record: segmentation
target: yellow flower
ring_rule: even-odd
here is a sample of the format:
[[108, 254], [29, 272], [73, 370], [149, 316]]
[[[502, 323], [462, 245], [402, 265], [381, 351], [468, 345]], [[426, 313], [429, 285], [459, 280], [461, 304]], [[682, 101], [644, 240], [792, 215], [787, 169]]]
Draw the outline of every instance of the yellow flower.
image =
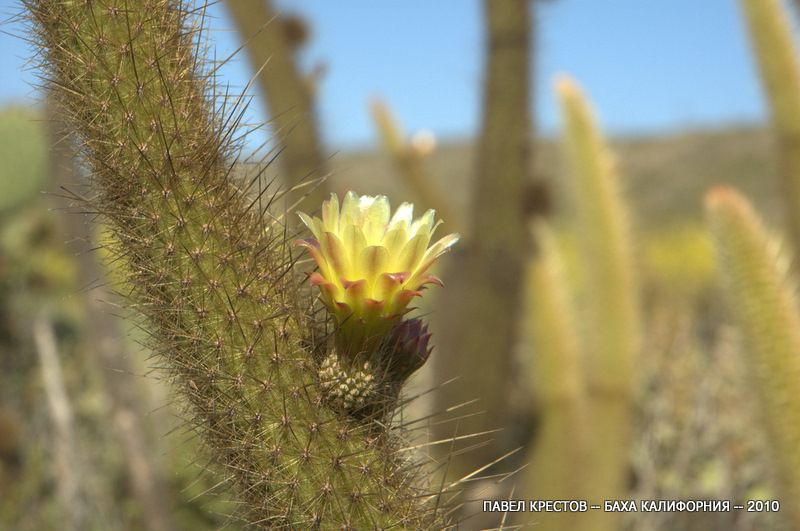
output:
[[322, 299], [339, 324], [367, 324], [373, 334], [384, 333], [408, 311], [408, 306], [413, 298], [421, 295], [420, 289], [427, 283], [441, 283], [437, 278], [427, 273], [432, 264], [458, 240], [458, 235], [450, 234], [430, 245], [432, 236], [441, 221], [434, 221], [434, 210], [429, 210], [418, 219], [413, 219], [413, 204], [403, 203], [392, 216], [387, 196], [360, 196], [348, 191], [340, 208], [338, 197], [334, 194], [322, 205], [322, 219], [299, 213], [302, 220], [314, 235], [314, 239], [304, 240], [298, 243], [307, 248], [320, 270], [310, 276], [310, 281], [320, 287]]

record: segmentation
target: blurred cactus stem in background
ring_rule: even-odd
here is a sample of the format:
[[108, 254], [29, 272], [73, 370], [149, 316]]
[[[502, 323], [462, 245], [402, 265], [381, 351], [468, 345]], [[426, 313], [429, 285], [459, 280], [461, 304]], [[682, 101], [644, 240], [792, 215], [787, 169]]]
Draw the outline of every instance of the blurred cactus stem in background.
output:
[[[252, 69], [257, 75], [256, 80], [271, 116], [270, 125], [282, 151], [277, 163], [282, 167], [282, 176], [288, 188], [325, 177], [327, 170], [314, 104], [314, 90], [299, 69], [295, 49], [304, 43], [309, 31], [301, 19], [278, 14], [270, 0], [226, 0], [225, 4], [244, 44]], [[300, 201], [300, 206], [309, 211], [319, 207], [325, 197], [327, 188], [326, 182], [313, 182], [311, 187], [306, 186], [289, 193], [290, 202]]]
[[749, 203], [733, 189], [720, 187], [708, 192], [706, 208], [720, 268], [725, 284], [729, 306], [737, 320], [745, 345], [744, 351], [753, 385], [760, 399], [761, 415], [772, 446], [776, 473], [781, 480], [779, 493], [785, 509], [789, 512], [793, 529], [800, 529], [800, 449], [800, 317], [797, 306], [796, 286], [789, 278], [789, 259], [769, 236]]
[[[522, 342], [532, 356], [531, 373], [534, 394], [540, 413], [540, 426], [530, 448], [531, 462], [524, 474], [520, 492], [533, 499], [585, 499], [585, 477], [590, 439], [587, 423], [587, 397], [581, 363], [581, 346], [578, 334], [578, 320], [555, 236], [541, 221], [532, 228], [539, 246], [539, 254], [528, 266], [525, 291], [523, 333]], [[537, 514], [533, 522], [528, 514], [517, 523], [535, 523], [543, 529], [589, 529], [584, 522], [592, 515], [585, 513], [543, 513]]]
[[[524, 430], [520, 404], [511, 399], [510, 390], [518, 384], [513, 353], [518, 337], [519, 318], [509, 318], [518, 315], [522, 296], [520, 286], [525, 264], [531, 251], [524, 200], [525, 193], [532, 180], [533, 131], [530, 109], [530, 94], [532, 15], [535, 3], [525, 0], [483, 0], [485, 47], [482, 115], [469, 213], [464, 229], [468, 243], [453, 275], [469, 294], [465, 297], [454, 288], [452, 300], [446, 292], [439, 300], [445, 332], [440, 338], [441, 350], [435, 361], [438, 379], [460, 376], [458, 385], [444, 386], [436, 395], [436, 408], [443, 411], [478, 399], [479, 415], [465, 415], [453, 423], [440, 423], [435, 427], [437, 439], [445, 439], [457, 432], [458, 436], [507, 428], [494, 435], [492, 444], [473, 444], [473, 448], [453, 458], [448, 470], [456, 477], [467, 475], [520, 445]], [[475, 327], [464, 323], [480, 323]]]
[[759, 68], [763, 89], [771, 112], [772, 124], [778, 146], [785, 193], [785, 214], [795, 250], [800, 250], [800, 63], [797, 56], [789, 13], [781, 4], [781, 0], [740, 0], [749, 30], [754, 54]]
[[[624, 498], [629, 475], [628, 458], [632, 425], [632, 403], [635, 386], [634, 371], [639, 345], [640, 323], [637, 281], [632, 256], [630, 231], [627, 208], [623, 199], [613, 158], [596, 125], [592, 110], [578, 86], [568, 77], [560, 77], [556, 84], [562, 114], [564, 151], [569, 174], [564, 183], [571, 202], [570, 213], [578, 239], [580, 261], [582, 265], [584, 309], [581, 320], [584, 324], [584, 370], [590, 402], [588, 418], [591, 431], [591, 455], [583, 474], [587, 496], [592, 503], [600, 503], [604, 500]], [[619, 526], [613, 514], [607, 514], [593, 526], [592, 530], [615, 529]]]
[[383, 148], [391, 158], [399, 175], [412, 192], [425, 207], [434, 208], [442, 218], [447, 220], [450, 225], [459, 231], [463, 230], [462, 222], [456, 214], [447, 195], [442, 190], [438, 190], [426, 165], [425, 160], [433, 149], [433, 145], [423, 146], [409, 142], [399, 123], [392, 114], [388, 104], [378, 99], [371, 101], [370, 109], [380, 137]]

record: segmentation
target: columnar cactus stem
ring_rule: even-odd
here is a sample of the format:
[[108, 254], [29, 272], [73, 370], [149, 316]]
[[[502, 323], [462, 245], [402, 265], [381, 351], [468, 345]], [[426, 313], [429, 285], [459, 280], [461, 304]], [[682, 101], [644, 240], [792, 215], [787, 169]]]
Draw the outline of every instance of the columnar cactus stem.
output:
[[[532, 131], [529, 94], [531, 65], [532, 15], [536, 4], [525, 0], [483, 0], [486, 46], [481, 133], [477, 148], [474, 186], [469, 220], [464, 229], [470, 241], [463, 263], [465, 285], [469, 287], [469, 295], [447, 309], [457, 318], [451, 325], [456, 329], [446, 335], [450, 339], [435, 362], [440, 375], [459, 375], [461, 385], [445, 387], [437, 396], [437, 407], [443, 409], [479, 398], [480, 415], [467, 416], [455, 424], [443, 424], [437, 428], [439, 439], [452, 435], [453, 426], [457, 426], [458, 434], [486, 432], [512, 424], [512, 419], [519, 414], [502, 389], [507, 389], [514, 376], [512, 354], [517, 338], [517, 319], [510, 319], [508, 315], [517, 315], [521, 297], [519, 284], [530, 249], [523, 196], [531, 179]], [[477, 447], [453, 460], [449, 471], [461, 477], [494, 460], [497, 455], [519, 446], [512, 429], [493, 435], [494, 444]], [[480, 326], [465, 326], [461, 323], [480, 323]]]
[[795, 284], [788, 279], [788, 258], [780, 255], [749, 203], [733, 189], [717, 187], [708, 194], [705, 205], [730, 306], [743, 334], [746, 359], [760, 402], [762, 418], [774, 450], [775, 468], [781, 480], [781, 497], [795, 527], [800, 527], [800, 509], [796, 502], [800, 497], [800, 399], [797, 392], [800, 387], [800, 316], [798, 312]]
[[[528, 497], [538, 499], [585, 499], [585, 473], [589, 453], [590, 435], [587, 424], [588, 403], [584, 376], [581, 365], [581, 341], [576, 333], [578, 318], [571, 298], [570, 287], [564, 275], [564, 268], [554, 235], [542, 224], [535, 228], [536, 241], [539, 245], [539, 254], [528, 266], [524, 306], [523, 343], [532, 354], [531, 379], [541, 421], [536, 438], [532, 443], [531, 462], [525, 473], [520, 491]], [[519, 523], [535, 523], [543, 529], [585, 529], [591, 514], [540, 513], [533, 517], [524, 514]]]
[[759, 69], [764, 92], [771, 112], [773, 129], [778, 142], [785, 194], [787, 223], [794, 240], [795, 249], [800, 249], [800, 65], [795, 48], [789, 14], [779, 0], [740, 0], [750, 33], [753, 50]]
[[[556, 83], [564, 124], [564, 141], [569, 170], [568, 187], [576, 223], [585, 283], [585, 345], [586, 379], [591, 404], [589, 413], [592, 442], [592, 454], [585, 471], [587, 494], [596, 502], [624, 497], [626, 491], [627, 463], [632, 416], [633, 373], [637, 354], [639, 330], [638, 295], [631, 250], [627, 211], [620, 192], [614, 161], [597, 128], [590, 107], [577, 85], [566, 77]], [[595, 523], [591, 529], [614, 529], [617, 525], [613, 515]]]
[[196, 425], [219, 463], [227, 468], [243, 503], [243, 517], [258, 527], [302, 529], [363, 529], [447, 527], [446, 517], [422, 479], [418, 466], [397, 451], [402, 442], [394, 430], [367, 420], [354, 420], [325, 405], [319, 385], [320, 344], [314, 333], [318, 326], [308, 318], [310, 296], [295, 273], [285, 229], [264, 215], [264, 195], [253, 198], [247, 192], [259, 183], [241, 183], [232, 176], [234, 114], [216, 112], [230, 102], [213, 100], [213, 80], [204, 74], [197, 11], [180, 0], [23, 0], [42, 51], [44, 75], [52, 81], [67, 120], [77, 131], [97, 196], [90, 202], [109, 223], [116, 244], [112, 250], [129, 272], [129, 305], [146, 317], [153, 345], [186, 397]]

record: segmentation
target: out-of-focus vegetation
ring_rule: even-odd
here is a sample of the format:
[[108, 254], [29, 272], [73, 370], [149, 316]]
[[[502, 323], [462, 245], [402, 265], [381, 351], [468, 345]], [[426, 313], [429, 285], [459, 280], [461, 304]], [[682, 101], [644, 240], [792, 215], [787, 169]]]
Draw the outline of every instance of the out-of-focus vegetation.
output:
[[[98, 346], [88, 342], [93, 323], [87, 320], [87, 286], [78, 283], [80, 258], [70, 251], [70, 236], [64, 232], [64, 212], [57, 211], [49, 175], [50, 160], [44, 121], [40, 113], [27, 109], [12, 108], [0, 114], [0, 143], [18, 148], [12, 153], [4, 153], [0, 183], [9, 190], [0, 217], [0, 528], [37, 531], [51, 529], [146, 529], [149, 520], [131, 490], [130, 469], [112, 428], [114, 420], [107, 389], [103, 385], [103, 371], [113, 371], [115, 367], [97, 366], [97, 360], [87, 353]], [[137, 373], [125, 375], [141, 387], [147, 402], [137, 405], [158, 444], [158, 450], [150, 457], [169, 484], [169, 496], [175, 499], [175, 525], [181, 529], [214, 529], [226, 523], [235, 508], [225, 501], [217, 502], [214, 492], [222, 491], [199, 472], [208, 466], [197, 454], [200, 445], [196, 437], [182, 429], [175, 415], [180, 409], [161, 380], [142, 377], [148, 371], [147, 355], [137, 343], [137, 332], [130, 328], [122, 337]], [[71, 441], [60, 440], [50, 421], [46, 388], [37, 354], [35, 326], [40, 321], [54, 334], [60, 370], [71, 416]], [[64, 509], [58, 486], [68, 479], [76, 485], [69, 510]], [[64, 444], [70, 444], [68, 471], [58, 467], [58, 455]], [[113, 314], [115, 307], [108, 305], [105, 311]], [[15, 144], [23, 140], [30, 145], [23, 147]]]
[[9, 107], [2, 110], [0, 117], [0, 138], [4, 141], [0, 145], [0, 158], [3, 162], [1, 171], [3, 177], [0, 181], [0, 211], [5, 211], [24, 202], [30, 196], [38, 193], [44, 188], [47, 176], [48, 147], [46, 138], [43, 132], [43, 124], [39, 122], [39, 115], [24, 107]]

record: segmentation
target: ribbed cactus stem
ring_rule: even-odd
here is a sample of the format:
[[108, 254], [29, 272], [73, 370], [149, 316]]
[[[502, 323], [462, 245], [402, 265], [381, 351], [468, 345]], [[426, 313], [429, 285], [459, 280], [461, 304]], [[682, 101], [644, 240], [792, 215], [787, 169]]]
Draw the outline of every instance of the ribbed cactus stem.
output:
[[580, 364], [581, 343], [578, 334], [578, 320], [572, 300], [572, 294], [565, 275], [563, 260], [554, 233], [542, 222], [538, 222], [532, 230], [540, 247], [540, 254], [529, 263], [526, 282], [524, 331], [526, 344], [530, 344], [535, 353], [532, 362], [532, 381], [537, 400], [545, 404], [567, 402], [579, 403], [585, 401], [585, 383]]
[[590, 386], [604, 388], [614, 393], [629, 393], [632, 389], [632, 377], [639, 332], [636, 283], [631, 248], [627, 207], [624, 203], [614, 160], [597, 127], [589, 104], [576, 84], [567, 78], [560, 78], [557, 84], [564, 125], [564, 147], [569, 169], [568, 187], [578, 232], [581, 257], [584, 268], [589, 319], [587, 325], [589, 355], [587, 361], [589, 365], [588, 378]]
[[706, 208], [720, 268], [724, 279], [729, 304], [741, 330], [745, 345], [744, 352], [753, 384], [760, 400], [762, 418], [774, 450], [775, 468], [781, 479], [780, 497], [792, 520], [793, 528], [800, 527], [800, 508], [796, 502], [800, 497], [800, 315], [797, 308], [796, 287], [787, 277], [788, 259], [780, 255], [749, 203], [733, 189], [720, 187], [713, 190], [707, 195]]
[[796, 249], [800, 249], [800, 63], [795, 49], [790, 16], [780, 0], [740, 0], [749, 30], [754, 54], [759, 70], [763, 88], [771, 113], [772, 123], [778, 143], [784, 184], [787, 218]]
[[216, 112], [230, 101], [213, 101], [213, 79], [205, 74], [197, 9], [179, 0], [107, 0], [101, 1], [25, 0], [32, 26], [41, 46], [44, 74], [52, 80], [66, 119], [76, 130], [97, 196], [91, 204], [108, 222], [116, 244], [111, 250], [128, 271], [129, 305], [146, 317], [154, 348], [186, 397], [195, 428], [202, 433], [215, 459], [225, 467], [243, 503], [243, 517], [257, 527], [305, 529], [360, 529], [445, 527], [444, 515], [435, 506], [417, 465], [397, 449], [403, 444], [393, 430], [365, 421], [356, 421], [326, 405], [319, 383], [319, 366], [324, 349], [314, 333], [318, 326], [307, 317], [310, 296], [295, 272], [284, 228], [264, 215], [268, 198], [247, 193], [258, 185], [233, 179], [233, 127], [237, 114]]
[[[538, 225], [535, 229], [536, 240], [539, 246], [539, 254], [528, 266], [526, 283], [523, 331], [523, 343], [532, 356], [531, 379], [541, 420], [537, 435], [532, 444], [531, 462], [526, 470], [520, 492], [529, 498], [540, 499], [584, 499], [585, 493], [584, 482], [588, 456], [589, 433], [587, 429], [587, 396], [580, 361], [580, 341], [576, 333], [578, 318], [572, 303], [570, 289], [564, 274], [564, 268], [555, 237], [545, 225]], [[586, 514], [540, 513], [532, 520], [543, 529], [574, 529], [586, 519]], [[524, 515], [519, 523], [532, 523], [530, 515]]]
[[[631, 423], [631, 404], [634, 385], [633, 372], [637, 355], [639, 332], [638, 293], [632, 256], [627, 209], [623, 199], [613, 157], [603, 141], [588, 103], [576, 84], [563, 76], [557, 83], [557, 92], [560, 100], [564, 127], [563, 140], [569, 172], [567, 183], [579, 246], [580, 260], [583, 265], [585, 308], [582, 318], [585, 328], [585, 374], [591, 402], [592, 456], [585, 473], [589, 495], [600, 501], [624, 496], [626, 488], [627, 460]], [[595, 529], [615, 528], [614, 517], [609, 517]]]
[[407, 150], [407, 141], [405, 133], [386, 102], [379, 99], [374, 99], [370, 104], [370, 110], [378, 132], [383, 148], [394, 158], [403, 157]]

